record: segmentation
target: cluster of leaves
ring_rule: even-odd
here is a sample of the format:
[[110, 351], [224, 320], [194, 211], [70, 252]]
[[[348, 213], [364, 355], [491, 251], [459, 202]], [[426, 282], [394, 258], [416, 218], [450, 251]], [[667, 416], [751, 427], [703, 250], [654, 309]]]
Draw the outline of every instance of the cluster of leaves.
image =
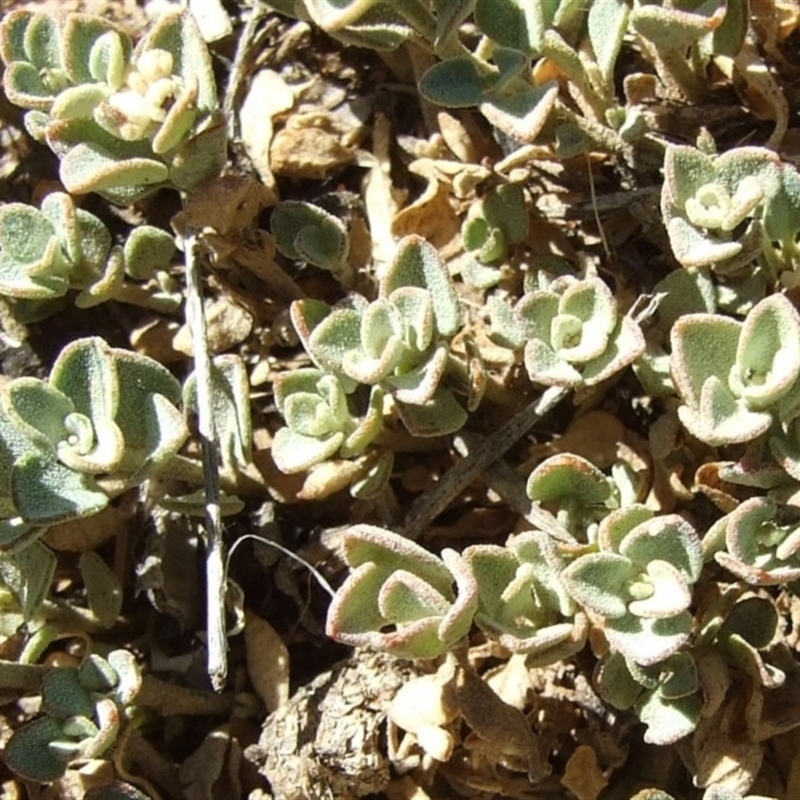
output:
[[[488, 637], [512, 653], [525, 654], [528, 667], [545, 665], [572, 656], [584, 647], [591, 626], [602, 633], [606, 648], [598, 663], [594, 680], [601, 698], [618, 709], [633, 708], [646, 727], [645, 741], [658, 744], [671, 743], [695, 730], [703, 708], [700, 677], [702, 671], [744, 669], [768, 687], [782, 684], [786, 675], [763, 661], [762, 652], [772, 641], [778, 628], [778, 612], [770, 600], [752, 595], [711, 608], [698, 631], [692, 613], [693, 589], [709, 556], [696, 530], [678, 514], [658, 514], [638, 503], [615, 509], [614, 484], [588, 462], [572, 456], [545, 460], [528, 479], [528, 495], [546, 510], [572, 508], [568, 523], [582, 540], [560, 525], [549, 532], [534, 529], [511, 537], [505, 547], [486, 544], [468, 546], [461, 554], [446, 549], [439, 558], [398, 534], [368, 525], [353, 525], [344, 536], [344, 558], [352, 571], [329, 607], [327, 633], [347, 644], [380, 649], [403, 658], [434, 658], [456, 647], [474, 624]], [[762, 584], [753, 573], [741, 572], [740, 577], [752, 584]], [[716, 558], [726, 566], [733, 557], [723, 549]], [[774, 582], [788, 579], [783, 573], [774, 575]]]
[[108, 346], [101, 338], [78, 339], [64, 348], [54, 364], [48, 380], [22, 376], [8, 383], [0, 414], [0, 458], [2, 481], [0, 488], [0, 541], [5, 561], [19, 571], [15, 588], [29, 616], [47, 593], [56, 561], [47, 548], [37, 541], [48, 527], [64, 521], [97, 513], [107, 506], [111, 498], [162, 470], [178, 452], [189, 433], [179, 407], [182, 397], [181, 383], [164, 367], [150, 358]]
[[28, 780], [50, 782], [63, 776], [71, 762], [99, 757], [115, 745], [123, 722], [131, 711], [142, 680], [134, 655], [125, 650], [116, 650], [108, 654], [107, 659], [92, 653], [79, 667], [65, 666], [47, 671], [43, 676], [41, 690], [42, 714], [16, 730], [7, 743], [4, 752], [5, 763], [18, 775]]
[[[635, 36], [642, 48], [652, 55], [653, 64], [664, 84], [692, 99], [702, 94], [702, 71], [714, 56], [734, 56], [742, 46], [747, 29], [747, 3], [743, 0], [724, 3], [666, 5], [643, 1], [631, 5], [623, 0], [588, 3], [572, 0], [536, 3], [525, 0], [411, 0], [403, 5], [381, 0], [270, 0], [268, 5], [289, 16], [309, 20], [344, 43], [380, 50], [393, 50], [408, 40], [424, 47], [440, 59], [419, 78], [419, 92], [429, 101], [448, 108], [477, 107], [494, 128], [516, 141], [532, 142], [548, 124], [556, 129], [562, 155], [578, 153], [592, 140], [616, 150], [644, 136], [648, 129], [638, 108], [620, 106], [613, 85], [615, 64], [626, 35]], [[470, 18], [478, 35], [468, 42], [460, 33], [462, 24]], [[560, 98], [559, 80], [570, 97]]]
[[225, 162], [226, 129], [219, 107], [209, 52], [190, 13], [164, 15], [135, 48], [126, 33], [101, 17], [85, 14], [54, 15], [21, 9], [6, 14], [0, 27], [0, 56], [5, 64], [4, 88], [9, 101], [27, 110], [24, 125], [35, 139], [47, 144], [60, 160], [60, 179], [70, 194], [96, 192], [118, 204], [130, 203], [168, 184], [184, 191], [217, 174]]
[[[335, 456], [345, 459], [359, 458], [377, 445], [387, 415], [394, 409], [414, 436], [439, 436], [461, 429], [468, 415], [448, 385], [447, 374], [453, 370], [451, 342], [461, 328], [461, 313], [453, 281], [434, 247], [418, 236], [403, 238], [380, 280], [377, 299], [370, 301], [355, 292], [333, 307], [318, 300], [296, 300], [291, 307], [292, 320], [314, 367], [281, 374], [275, 378], [275, 403], [288, 424], [275, 435], [272, 451], [277, 466], [286, 473], [302, 472]], [[347, 233], [338, 219], [307, 203], [291, 202], [278, 204], [271, 221], [277, 245], [283, 254], [335, 271], [341, 265], [348, 248]], [[377, 456], [364, 459], [365, 469], [352, 490], [364, 497], [381, 490], [391, 471], [392, 453], [386, 449]], [[471, 398], [470, 405], [474, 408], [480, 398]]]
[[[608, 476], [582, 457], [567, 454], [546, 459], [528, 476], [527, 496], [554, 524], [516, 534], [502, 546], [481, 543], [435, 555], [409, 540], [374, 525], [354, 525], [343, 536], [349, 575], [330, 606], [326, 630], [334, 639], [412, 659], [433, 659], [459, 647], [473, 630], [535, 667], [573, 656], [590, 642], [598, 661], [593, 678], [599, 696], [615, 709], [632, 709], [647, 728], [646, 742], [672, 744], [718, 712], [725, 696], [708, 685], [730, 686], [742, 672], [761, 688], [779, 688], [787, 677], [768, 657], [781, 620], [767, 587], [800, 581], [800, 315], [783, 289], [797, 285], [800, 179], [796, 170], [764, 147], [738, 148], [719, 155], [705, 138], [698, 147], [666, 146], [661, 210], [678, 270], [657, 284], [651, 309], [636, 321], [591, 268], [579, 276], [532, 270], [523, 295], [512, 302], [498, 290], [486, 302], [493, 341], [518, 354], [533, 385], [590, 390], [632, 365], [651, 397], [675, 395], [675, 417], [690, 436], [739, 460], [716, 465], [723, 479], [748, 494], [723, 498], [724, 513], [703, 535], [682, 515], [648, 507], [622, 469]], [[562, 159], [596, 145], [627, 157], [650, 136], [644, 112], [614, 95], [615, 62], [626, 37], [634, 37], [666, 88], [690, 100], [703, 93], [701, 74], [712, 58], [737, 56], [747, 34], [746, 0], [676, 3], [564, 0], [271, 0], [277, 11], [313, 22], [348, 44], [391, 50], [410, 40], [428, 49], [436, 61], [418, 79], [423, 98], [446, 108], [477, 108], [509, 147], [548, 135]], [[481, 402], [489, 377], [476, 346], [460, 357], [454, 346], [469, 339], [451, 270], [431, 244], [413, 234], [400, 240], [373, 293], [352, 291], [334, 305], [307, 297], [291, 304], [291, 320], [312, 366], [276, 375], [274, 404], [286, 423], [273, 437], [271, 457], [285, 474], [348, 462], [351, 493], [365, 499], [381, 493], [391, 476], [394, 455], [386, 435], [398, 418], [413, 437], [447, 436], [462, 429]], [[97, 192], [115, 204], [131, 203], [164, 186], [190, 191], [224, 165], [226, 136], [207, 47], [189, 13], [166, 15], [136, 47], [124, 32], [94, 16], [16, 10], [0, 23], [5, 94], [26, 111], [25, 128], [59, 157], [61, 182], [70, 193]], [[199, 389], [191, 377], [184, 387], [159, 363], [89, 338], [66, 346], [47, 380], [20, 378], [8, 383], [0, 413], [0, 575], [30, 619], [51, 584], [56, 559], [39, 538], [50, 525], [99, 512], [115, 495], [177, 465]], [[80, 308], [124, 295], [124, 277], [145, 281], [167, 266], [174, 252], [171, 236], [142, 225], [121, 245], [67, 194], [55, 193], [37, 210], [16, 202], [0, 208], [0, 292], [22, 300], [52, 300], [75, 290]], [[135, 695], [123, 673], [132, 659], [114, 654], [45, 674], [41, 715], [9, 740], [5, 760], [17, 774], [39, 780], [57, 779], [70, 761], [104, 753]], [[360, 285], [348, 271], [349, 234], [341, 219], [307, 202], [285, 201], [272, 211], [272, 235], [281, 256], [327, 270], [347, 289]], [[463, 250], [482, 264], [505, 265], [528, 238], [530, 217], [524, 186], [504, 177], [483, 191], [461, 220]], [[240, 359], [224, 356], [213, 365], [212, 401], [225, 469], [251, 460], [247, 375]], [[731, 573], [735, 591], [697, 601], [708, 562]], [[704, 800], [740, 800], [737, 794], [711, 787]], [[672, 800], [661, 790], [645, 790], [637, 799]], [[91, 558], [82, 567], [91, 594]]]
[[112, 236], [101, 220], [87, 211], [77, 208], [72, 198], [65, 193], [55, 192], [45, 197], [40, 210], [23, 203], [10, 203], [0, 207], [0, 293], [9, 297], [33, 300], [51, 300], [65, 296], [69, 290], [80, 290], [75, 301], [80, 308], [87, 308], [109, 299], [123, 296], [123, 281], [126, 276], [135, 280], [145, 280], [168, 267], [175, 251], [172, 237], [161, 229], [146, 225], [139, 226], [131, 232], [123, 246], [112, 245]]

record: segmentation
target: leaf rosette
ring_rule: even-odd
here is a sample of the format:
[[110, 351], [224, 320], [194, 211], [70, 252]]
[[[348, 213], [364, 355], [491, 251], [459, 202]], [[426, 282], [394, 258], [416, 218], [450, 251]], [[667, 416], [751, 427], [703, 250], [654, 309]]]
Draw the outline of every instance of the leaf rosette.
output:
[[771, 426], [775, 417], [796, 416], [797, 403], [795, 397], [800, 365], [800, 315], [784, 295], [770, 295], [754, 306], [743, 323], [716, 314], [687, 314], [677, 320], [671, 332], [672, 355], [670, 361], [671, 374], [683, 404], [678, 411], [681, 421], [690, 433], [705, 442], [716, 446], [750, 441], [765, 433]]
[[452, 279], [434, 247], [418, 236], [408, 236], [400, 242], [395, 257], [380, 282], [378, 298], [369, 304], [362, 296], [353, 295], [333, 309], [318, 301], [296, 301], [292, 307], [293, 321], [308, 353], [319, 368], [338, 377], [345, 392], [351, 392], [358, 384], [380, 387], [385, 395], [391, 395], [405, 425], [416, 436], [444, 435], [460, 429], [466, 420], [467, 414], [444, 381], [450, 356], [449, 342], [460, 327], [461, 313]]
[[351, 571], [344, 584], [339, 588], [328, 610], [326, 633], [333, 638], [348, 645], [374, 648], [402, 658], [434, 658], [449, 649], [469, 631], [478, 602], [477, 586], [474, 577], [460, 556], [447, 548], [440, 559], [402, 536], [370, 525], [355, 525], [344, 534], [344, 557]]
[[602, 629], [611, 646], [628, 659], [642, 665], [652, 665], [675, 653], [688, 639], [692, 622], [691, 612], [692, 586], [699, 578], [703, 563], [702, 547], [695, 529], [678, 515], [657, 516], [644, 506], [634, 505], [612, 513], [602, 521], [598, 534], [599, 552], [583, 554], [564, 569], [562, 577], [568, 591], [581, 606], [601, 622]]
[[167, 184], [186, 191], [219, 172], [225, 160], [226, 129], [220, 114], [210, 54], [190, 13], [164, 14], [135, 49], [126, 32], [99, 17], [85, 14], [52, 15], [20, 8], [6, 15], [0, 27], [0, 55], [5, 63], [4, 87], [11, 102], [29, 110], [24, 121], [32, 137], [47, 144], [61, 160], [60, 179], [70, 193], [98, 192], [119, 205], [133, 202]]
[[619, 314], [615, 298], [604, 282], [597, 278], [583, 279], [561, 278], [553, 282], [549, 289], [536, 290], [525, 295], [512, 308], [502, 300], [489, 301], [493, 337], [503, 345], [515, 349], [524, 347], [525, 366], [531, 380], [537, 384], [575, 388], [599, 383], [635, 361], [645, 350], [644, 337], [638, 325], [629, 317]]
[[565, 565], [551, 537], [541, 531], [530, 531], [511, 537], [506, 547], [485, 544], [468, 547], [462, 555], [474, 577], [478, 588], [478, 608], [474, 621], [485, 633], [511, 652], [529, 654], [526, 664], [540, 666], [571, 656], [583, 647], [588, 629], [587, 621], [561, 582], [560, 575]]

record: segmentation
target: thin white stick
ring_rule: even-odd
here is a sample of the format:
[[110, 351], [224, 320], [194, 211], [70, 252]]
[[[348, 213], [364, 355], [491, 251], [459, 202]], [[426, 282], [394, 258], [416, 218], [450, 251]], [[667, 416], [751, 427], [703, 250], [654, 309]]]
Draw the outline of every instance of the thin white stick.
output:
[[218, 445], [213, 413], [211, 363], [208, 347], [206, 322], [203, 305], [202, 286], [197, 254], [197, 236], [195, 231], [189, 229], [185, 238], [187, 302], [186, 315], [193, 342], [196, 384], [198, 428], [201, 443], [205, 490], [207, 627], [207, 671], [215, 691], [221, 691], [225, 686], [227, 674], [227, 643], [224, 612], [225, 606], [225, 566], [221, 516]]

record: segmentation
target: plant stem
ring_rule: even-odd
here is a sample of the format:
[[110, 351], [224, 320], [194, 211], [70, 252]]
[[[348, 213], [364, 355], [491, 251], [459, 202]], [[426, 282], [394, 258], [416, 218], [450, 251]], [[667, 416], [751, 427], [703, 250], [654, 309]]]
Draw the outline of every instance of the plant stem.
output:
[[552, 386], [526, 408], [485, 439], [470, 454], [451, 469], [430, 489], [425, 492], [415, 501], [406, 517], [403, 533], [410, 539], [416, 540], [435, 517], [476, 478], [526, 434], [529, 429], [568, 395], [569, 389]]
[[185, 242], [186, 252], [187, 320], [193, 339], [197, 397], [198, 429], [202, 448], [206, 501], [206, 538], [207, 646], [208, 650], [207, 671], [215, 690], [220, 691], [225, 685], [227, 674], [227, 645], [224, 612], [225, 576], [220, 499], [219, 458], [211, 392], [211, 360], [208, 348], [207, 331], [203, 305], [201, 280], [197, 254], [197, 239], [194, 231], [188, 230]]

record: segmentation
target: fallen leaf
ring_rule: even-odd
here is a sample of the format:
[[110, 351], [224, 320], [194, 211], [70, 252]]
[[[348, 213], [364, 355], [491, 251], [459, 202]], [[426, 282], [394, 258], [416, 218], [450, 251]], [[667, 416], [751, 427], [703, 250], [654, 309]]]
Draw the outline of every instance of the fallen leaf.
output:
[[270, 624], [249, 609], [245, 609], [245, 623], [244, 634], [248, 673], [255, 692], [264, 703], [269, 714], [286, 704], [289, 697], [289, 652], [281, 638]]

